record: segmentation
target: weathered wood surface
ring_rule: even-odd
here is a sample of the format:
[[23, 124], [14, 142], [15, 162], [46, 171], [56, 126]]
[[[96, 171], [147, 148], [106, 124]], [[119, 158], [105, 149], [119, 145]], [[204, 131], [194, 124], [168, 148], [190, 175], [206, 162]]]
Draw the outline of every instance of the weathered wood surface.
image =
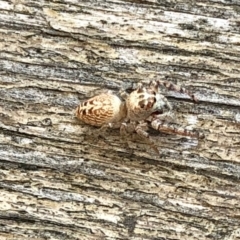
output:
[[[0, 174], [1, 178], [0, 211], [0, 239], [169, 239], [214, 239], [229, 240], [240, 239], [240, 31], [240, 0], [156, 1], [80, 1], [68, 0], [52, 1], [0, 1]], [[150, 131], [159, 149], [159, 156], [141, 139], [136, 136], [121, 138], [117, 129], [109, 129], [104, 136], [96, 138], [92, 133], [97, 130], [76, 120], [73, 113], [78, 103], [100, 89], [117, 91], [121, 88], [128, 88], [138, 81], [156, 79], [171, 80], [195, 92], [200, 101], [195, 105], [185, 95], [166, 93], [173, 105], [177, 122], [184, 126], [189, 124], [205, 133], [205, 139], [199, 141]]]

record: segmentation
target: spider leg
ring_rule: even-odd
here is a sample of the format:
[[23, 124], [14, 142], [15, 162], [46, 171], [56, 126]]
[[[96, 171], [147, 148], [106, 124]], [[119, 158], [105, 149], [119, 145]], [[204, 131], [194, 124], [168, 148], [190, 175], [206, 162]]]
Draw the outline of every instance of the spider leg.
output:
[[168, 122], [173, 122], [174, 120], [174, 114], [170, 111], [166, 111], [168, 112], [165, 112], [161, 114], [153, 114], [146, 119], [148, 120], [146, 121], [151, 122], [157, 119], [162, 120], [164, 120]]
[[146, 128], [147, 124], [146, 122], [142, 123], [144, 122], [137, 124], [135, 128], [136, 133], [142, 137], [145, 138], [150, 138], [149, 135], [149, 133], [143, 128]]
[[192, 93], [184, 88], [173, 83], [173, 82], [161, 80], [152, 80], [149, 84], [149, 86], [153, 86], [156, 89], [158, 89], [159, 86], [164, 86], [167, 90], [171, 91], [175, 91], [181, 93], [186, 94], [191, 97], [192, 100], [196, 102], [198, 101], [198, 100], [193, 93]]
[[149, 123], [145, 122], [138, 123], [136, 122], [132, 121], [127, 123], [126, 122], [121, 124], [120, 130], [120, 134], [123, 136], [124, 135], [129, 135], [134, 132], [135, 132], [149, 144], [158, 155], [159, 153], [159, 152], [157, 148], [154, 143], [154, 142], [150, 137], [147, 131], [146, 132], [148, 124]]
[[151, 122], [151, 126], [156, 130], [161, 131], [159, 132], [164, 132], [172, 134], [182, 135], [183, 136], [187, 136], [195, 138], [200, 138], [200, 139], [204, 138], [204, 135], [195, 130], [189, 130], [185, 128], [179, 126], [179, 125], [171, 123], [168, 123], [157, 118]]
[[107, 124], [103, 124], [100, 128], [94, 130], [94, 132], [91, 131], [91, 135], [93, 135], [95, 137], [100, 137], [98, 136], [105, 137], [106, 133], [109, 128], [112, 129], [120, 128], [120, 123], [105, 123]]
[[120, 134], [121, 136], [125, 136], [128, 135], [127, 126], [127, 122], [126, 124], [125, 122], [121, 124], [120, 129]]
[[131, 121], [128, 121], [121, 123], [120, 130], [120, 135], [124, 136], [132, 134], [135, 130], [136, 124], [135, 122]]
[[126, 100], [129, 95], [126, 91], [127, 90], [121, 89], [119, 92], [119, 94], [122, 99]]
[[111, 124], [105, 124], [103, 125], [99, 128], [94, 130], [94, 132], [91, 131], [91, 135], [92, 135], [96, 138], [100, 137], [98, 136], [104, 137], [104, 136], [106, 132], [109, 127], [111, 128]]
[[147, 122], [141, 122], [143, 123], [139, 123], [135, 128], [136, 133], [145, 140], [146, 140], [153, 150], [157, 153], [159, 153], [158, 149], [157, 148], [157, 147], [152, 139], [151, 140], [149, 133], [143, 128], [146, 128], [147, 124]]

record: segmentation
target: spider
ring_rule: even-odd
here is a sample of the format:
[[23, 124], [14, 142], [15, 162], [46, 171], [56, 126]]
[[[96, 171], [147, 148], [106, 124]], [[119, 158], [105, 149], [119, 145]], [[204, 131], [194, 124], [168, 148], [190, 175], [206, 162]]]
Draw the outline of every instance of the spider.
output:
[[165, 120], [170, 117], [172, 108], [166, 97], [159, 92], [159, 87], [164, 87], [168, 90], [175, 91], [189, 95], [193, 101], [197, 101], [196, 97], [187, 90], [168, 81], [156, 80], [157, 81], [152, 81], [145, 87], [141, 82], [138, 87], [129, 94], [122, 92], [121, 97], [125, 100], [122, 100], [116, 95], [110, 92], [100, 94], [81, 103], [76, 110], [76, 117], [89, 125], [101, 127], [112, 126], [116, 125], [120, 126], [120, 133], [128, 133], [128, 127], [131, 126], [136, 133], [152, 142], [152, 141], [147, 130], [149, 125], [156, 130], [179, 135], [188, 136], [195, 138], [201, 138], [204, 136], [194, 130], [188, 130], [184, 128]]

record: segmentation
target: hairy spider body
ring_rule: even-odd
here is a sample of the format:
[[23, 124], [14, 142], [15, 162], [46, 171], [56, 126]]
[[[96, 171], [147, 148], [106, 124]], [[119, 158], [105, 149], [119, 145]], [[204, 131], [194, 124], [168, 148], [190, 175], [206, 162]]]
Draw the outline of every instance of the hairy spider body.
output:
[[111, 125], [113, 123], [121, 123], [120, 131], [124, 133], [128, 132], [128, 126], [133, 127], [135, 132], [136, 132], [141, 136], [148, 139], [152, 142], [147, 131], [149, 123], [153, 129], [169, 133], [198, 138], [203, 137], [196, 131], [192, 130], [188, 130], [177, 125], [164, 121], [171, 113], [172, 107], [168, 101], [159, 91], [159, 87], [164, 87], [169, 90], [187, 94], [195, 101], [197, 101], [195, 96], [183, 88], [169, 82], [158, 80], [156, 81], [152, 81], [146, 86], [139, 84], [138, 88], [132, 91], [129, 95], [125, 96], [123, 101], [117, 96], [109, 92], [98, 95], [82, 103], [77, 107], [76, 114], [77, 118], [90, 125], [97, 126]]
[[169, 111], [172, 109], [170, 104], [166, 98], [157, 91], [157, 89], [150, 87], [143, 87], [141, 84], [137, 89], [130, 94], [129, 95], [126, 100], [127, 116], [128, 119], [132, 121], [139, 121], [146, 120], [150, 115], [154, 113], [158, 114], [162, 114], [167, 111]]
[[78, 106], [76, 110], [76, 114], [77, 118], [90, 125], [95, 126], [103, 126], [103, 125], [122, 121], [125, 118], [126, 114], [125, 103], [121, 101], [119, 97], [109, 92], [98, 95], [83, 102]]

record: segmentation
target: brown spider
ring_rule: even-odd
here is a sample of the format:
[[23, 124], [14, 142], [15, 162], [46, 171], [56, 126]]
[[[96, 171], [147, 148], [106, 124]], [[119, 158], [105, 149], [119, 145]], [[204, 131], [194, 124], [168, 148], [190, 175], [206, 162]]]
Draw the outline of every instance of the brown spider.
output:
[[195, 96], [183, 88], [176, 85], [171, 82], [158, 80], [156, 81], [151, 81], [145, 88], [143, 84], [139, 84], [138, 88], [129, 94], [125, 93], [120, 94], [125, 100], [123, 101], [117, 96], [110, 92], [101, 94], [81, 103], [76, 110], [76, 117], [88, 124], [95, 126], [113, 126], [120, 123], [120, 129], [121, 133], [128, 133], [128, 126], [132, 126], [134, 131], [141, 136], [148, 139], [152, 142], [147, 131], [145, 129], [150, 124], [152, 128], [159, 131], [197, 138], [201, 138], [204, 136], [195, 131], [191, 131], [174, 124], [165, 121], [171, 114], [172, 107], [168, 101], [159, 91], [159, 87], [162, 86], [169, 90], [187, 94], [195, 101], [197, 101]]

